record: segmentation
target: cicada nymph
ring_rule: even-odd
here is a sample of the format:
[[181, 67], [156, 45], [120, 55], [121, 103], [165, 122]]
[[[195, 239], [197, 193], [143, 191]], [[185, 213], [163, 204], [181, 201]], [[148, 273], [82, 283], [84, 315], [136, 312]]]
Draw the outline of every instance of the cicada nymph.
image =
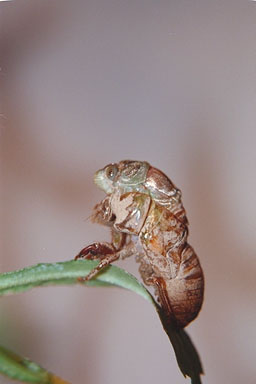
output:
[[119, 258], [125, 258], [132, 255], [136, 255], [136, 259], [140, 264], [139, 271], [145, 284], [154, 286], [159, 303], [167, 318], [176, 326], [182, 328], [189, 324], [197, 315], [200, 310], [203, 301], [204, 283], [203, 273], [198, 258], [193, 249], [187, 242], [188, 232], [188, 223], [181, 199], [181, 193], [163, 172], [153, 167], [148, 162], [124, 160], [116, 164], [110, 164], [95, 173], [94, 181], [108, 195], [95, 207], [92, 216], [93, 221], [110, 227], [112, 234], [112, 243], [103, 242], [91, 244], [82, 250], [75, 258], [100, 259], [98, 266], [85, 277], [80, 278], [80, 280], [90, 280], [103, 268]]

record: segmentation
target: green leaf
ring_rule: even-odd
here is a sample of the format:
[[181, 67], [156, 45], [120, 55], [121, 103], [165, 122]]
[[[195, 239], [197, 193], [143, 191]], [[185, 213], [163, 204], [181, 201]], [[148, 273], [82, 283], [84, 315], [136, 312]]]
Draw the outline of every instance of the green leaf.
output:
[[66, 262], [62, 262], [51, 264], [40, 264], [17, 271], [6, 273], [0, 275], [0, 295], [13, 294], [25, 291], [38, 286], [55, 285], [80, 284], [91, 286], [116, 286], [130, 290], [140, 295], [154, 305], [162, 323], [163, 327], [169, 338], [173, 346], [176, 356], [178, 364], [184, 376], [190, 376], [192, 384], [201, 384], [200, 376], [203, 372], [199, 356], [192, 342], [187, 334], [184, 330], [174, 328], [165, 315], [150, 293], [135, 277], [123, 270], [115, 266], [109, 266], [104, 269], [94, 278], [88, 282], [78, 282], [77, 278], [85, 276], [98, 264], [98, 261], [84, 260], [73, 260]]
[[25, 359], [12, 352], [1, 346], [0, 347], [0, 372], [5, 375], [13, 379], [28, 383], [53, 384], [68, 384], [68, 382], [64, 381], [56, 376], [48, 372], [41, 367], [35, 363], [27, 359]]
[[86, 276], [98, 263], [98, 261], [84, 260], [73, 260], [71, 261], [48, 264], [50, 263], [40, 264], [34, 266], [11, 272], [0, 274], [0, 295], [13, 294], [26, 291], [38, 286], [53, 285], [81, 284], [91, 286], [116, 286], [133, 291], [146, 299], [154, 305], [154, 300], [152, 296], [142, 284], [140, 284], [136, 278], [124, 270], [112, 265], [106, 268], [102, 271], [93, 279], [88, 282], [78, 282], [77, 277]]

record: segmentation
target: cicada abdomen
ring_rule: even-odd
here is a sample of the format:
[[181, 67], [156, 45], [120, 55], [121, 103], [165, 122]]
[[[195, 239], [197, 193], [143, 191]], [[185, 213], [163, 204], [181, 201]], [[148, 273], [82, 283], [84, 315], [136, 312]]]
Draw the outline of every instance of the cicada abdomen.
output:
[[[181, 194], [179, 191], [178, 198], [174, 198], [164, 199], [164, 203], [162, 206], [159, 199], [153, 201], [146, 220], [139, 236], [145, 253], [139, 257], [141, 264], [140, 271], [143, 279], [146, 284], [155, 286], [157, 295], [161, 305], [169, 317], [172, 318], [178, 327], [184, 327], [190, 323], [197, 315], [201, 308], [203, 300], [204, 284], [203, 272], [198, 258], [192, 247], [187, 243], [188, 231], [186, 214], [181, 201]], [[154, 173], [158, 172], [158, 180], [160, 171], [154, 169]], [[162, 178], [167, 178], [161, 172]], [[160, 192], [163, 194], [163, 187]], [[178, 195], [173, 192], [173, 196]]]

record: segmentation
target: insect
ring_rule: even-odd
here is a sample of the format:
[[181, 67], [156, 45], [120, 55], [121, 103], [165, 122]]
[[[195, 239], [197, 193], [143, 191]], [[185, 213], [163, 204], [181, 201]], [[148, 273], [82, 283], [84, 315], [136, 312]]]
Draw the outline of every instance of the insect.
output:
[[91, 217], [92, 221], [111, 227], [112, 239], [111, 243], [104, 242], [94, 243], [82, 249], [76, 258], [95, 259], [100, 259], [99, 264], [85, 277], [81, 277], [79, 281], [87, 281], [93, 278], [100, 270], [116, 260], [136, 255], [136, 261], [140, 263], [139, 271], [143, 280], [146, 285], [153, 286], [160, 305], [166, 316], [176, 327], [183, 328], [195, 318], [200, 310], [203, 301], [204, 281], [203, 273], [199, 260], [192, 247], [187, 243], [188, 231], [188, 223], [185, 210], [181, 200], [181, 193], [165, 174], [144, 161], [123, 160], [117, 164], [109, 164], [95, 173], [94, 180], [97, 186], [105, 192], [106, 196], [100, 203], [95, 206]]

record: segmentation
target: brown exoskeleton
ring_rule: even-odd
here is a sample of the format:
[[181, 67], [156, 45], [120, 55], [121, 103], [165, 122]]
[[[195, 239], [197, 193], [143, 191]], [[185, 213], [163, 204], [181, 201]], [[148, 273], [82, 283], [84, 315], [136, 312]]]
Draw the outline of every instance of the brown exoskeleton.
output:
[[110, 227], [112, 232], [112, 243], [95, 243], [88, 246], [79, 253], [76, 258], [100, 259], [98, 266], [90, 272], [88, 276], [80, 278], [80, 281], [86, 281], [91, 279], [103, 268], [119, 258], [125, 258], [131, 255], [137, 255], [136, 259], [140, 264], [139, 270], [145, 284], [154, 286], [162, 309], [168, 319], [172, 321], [173, 325], [182, 328], [192, 321], [197, 315], [201, 307], [203, 299], [204, 283], [203, 273], [198, 259], [192, 247], [187, 243], [188, 231], [188, 223], [183, 205], [181, 201], [181, 193], [167, 177], [159, 170], [151, 166], [147, 162], [124, 160], [117, 164], [111, 164], [96, 172], [94, 179], [96, 184], [106, 192], [107, 196], [100, 203], [95, 206], [92, 216], [93, 221]]

